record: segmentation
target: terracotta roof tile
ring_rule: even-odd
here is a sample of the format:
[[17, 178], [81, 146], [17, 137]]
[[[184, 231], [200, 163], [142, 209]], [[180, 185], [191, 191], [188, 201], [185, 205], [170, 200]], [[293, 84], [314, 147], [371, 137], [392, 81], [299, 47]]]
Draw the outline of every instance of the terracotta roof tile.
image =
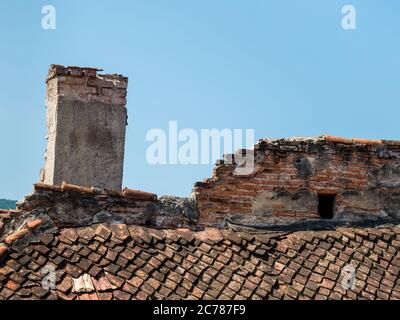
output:
[[[0, 246], [0, 253], [3, 257], [0, 267], [0, 297], [6, 299], [117, 299], [317, 299], [375, 299], [400, 298], [400, 288], [397, 280], [400, 272], [400, 228], [373, 229], [348, 228], [326, 231], [308, 231], [288, 233], [257, 234], [241, 233], [215, 229], [208, 229], [198, 232], [181, 229], [177, 230], [157, 230], [134, 226], [100, 224], [87, 228], [63, 228], [59, 233], [42, 235], [38, 242], [29, 244], [21, 253], [12, 247]], [[41, 287], [40, 271], [48, 264], [54, 265], [57, 273], [56, 289], [50, 291]], [[344, 275], [343, 267], [350, 264], [355, 266], [357, 281], [354, 289], [346, 290], [341, 284]]]
[[87, 274], [83, 274], [83, 275], [75, 279], [72, 279], [73, 287], [72, 292], [75, 293], [90, 293], [94, 291], [95, 290], [93, 284], [91, 277]]
[[78, 236], [83, 239], [87, 241], [88, 241], [92, 240], [95, 236], [96, 235], [92, 228], [90, 227], [85, 227], [77, 229]]
[[[76, 185], [63, 182], [61, 186], [59, 185], [50, 185], [39, 183], [34, 184], [34, 190], [37, 191], [43, 190], [57, 192], [71, 191], [75, 192], [91, 194], [98, 193], [107, 194], [108, 196], [120, 198], [124, 197], [135, 200], [142, 201], [157, 201], [157, 195], [153, 193], [137, 190], [125, 188], [122, 192], [120, 191], [105, 189], [99, 189], [92, 187]], [[14, 210], [0, 210], [0, 214], [9, 214], [13, 212], [19, 212]]]
[[119, 198], [124, 197], [123, 193], [120, 191], [118, 191], [106, 189], [107, 190], [105, 190], [108, 195], [113, 197], [117, 197]]
[[4, 243], [8, 244], [9, 245], [13, 243], [17, 240], [21, 239], [23, 237], [30, 232], [26, 229], [21, 229], [15, 232], [10, 235], [9, 235], [4, 239]]
[[60, 239], [62, 242], [66, 242], [67, 244], [71, 244], [75, 242], [78, 238], [79, 237], [77, 231], [74, 229], [63, 229], [61, 232]]
[[35, 229], [40, 226], [43, 222], [42, 220], [38, 219], [31, 221], [26, 224], [27, 228], [31, 229], [31, 230]]
[[1, 260], [6, 254], [8, 250], [6, 246], [0, 245], [0, 262]]
[[128, 228], [130, 234], [133, 239], [138, 242], [141, 243], [146, 242], [144, 243], [150, 244], [152, 241], [152, 236], [148, 229], [137, 226], [130, 225]]
[[218, 229], [212, 228], [205, 228], [205, 230], [203, 231], [196, 232], [196, 238], [200, 240], [201, 241], [206, 242], [210, 241], [211, 242], [217, 243], [223, 240], [224, 238], [222, 234]]
[[153, 193], [146, 192], [144, 191], [131, 189], [125, 188], [124, 189], [122, 193], [125, 197], [137, 200], [146, 200], [153, 201], [157, 200], [157, 195]]
[[356, 138], [351, 139], [340, 137], [326, 135], [322, 138], [326, 141], [337, 143], [350, 144], [357, 143], [355, 144], [375, 145], [379, 144], [383, 144], [385, 142], [382, 140], [372, 140], [368, 139]]
[[111, 231], [115, 237], [123, 241], [124, 241], [130, 237], [130, 234], [125, 224], [112, 224], [110, 227]]
[[46, 190], [50, 191], [61, 192], [63, 191], [62, 186], [54, 185], [49, 185], [41, 183], [37, 183], [35, 184], [34, 185], [34, 189], [35, 191], [42, 190]]
[[62, 186], [62, 191], [72, 191], [82, 193], [92, 193], [94, 192], [93, 188], [80, 186], [66, 183], [67, 182], [63, 182], [61, 188]]
[[0, 209], [0, 214], [3, 216], [0, 216], [1, 217], [9, 217], [17, 215], [21, 213], [22, 213], [22, 212], [18, 210], [6, 209], [8, 210]]

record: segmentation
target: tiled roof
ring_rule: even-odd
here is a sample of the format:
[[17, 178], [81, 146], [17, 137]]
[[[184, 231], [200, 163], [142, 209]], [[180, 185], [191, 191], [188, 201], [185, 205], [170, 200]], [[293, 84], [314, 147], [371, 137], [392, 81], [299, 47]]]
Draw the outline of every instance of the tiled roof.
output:
[[[342, 228], [326, 231], [307, 231], [284, 233], [253, 233], [211, 229], [196, 232], [183, 229], [170, 229], [160, 230], [122, 224], [108, 225], [100, 224], [82, 228], [65, 228], [53, 233], [38, 233], [40, 223], [37, 221], [23, 229], [34, 235], [26, 242], [23, 235], [10, 239], [8, 248], [0, 246], [0, 299], [181, 299], [400, 299], [400, 282], [399, 278], [400, 262], [400, 227], [370, 228]], [[53, 266], [56, 271], [56, 287], [53, 291], [43, 287], [42, 280], [47, 276], [43, 268]], [[354, 266], [356, 279], [353, 287], [348, 289], [342, 283], [349, 265]]]

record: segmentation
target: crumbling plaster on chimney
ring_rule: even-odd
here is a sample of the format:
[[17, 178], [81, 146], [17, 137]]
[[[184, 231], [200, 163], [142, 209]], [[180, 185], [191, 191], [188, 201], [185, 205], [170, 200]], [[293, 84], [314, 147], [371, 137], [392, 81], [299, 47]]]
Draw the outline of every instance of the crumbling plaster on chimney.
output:
[[97, 75], [98, 69], [92, 68], [66, 67], [58, 65], [51, 65], [47, 80], [46, 102], [47, 112], [47, 146], [44, 171], [41, 175], [40, 182], [48, 184], [60, 184], [64, 181], [74, 184], [95, 186], [100, 188], [121, 189], [122, 185], [125, 138], [125, 129], [127, 121], [126, 99], [128, 79], [120, 75]]

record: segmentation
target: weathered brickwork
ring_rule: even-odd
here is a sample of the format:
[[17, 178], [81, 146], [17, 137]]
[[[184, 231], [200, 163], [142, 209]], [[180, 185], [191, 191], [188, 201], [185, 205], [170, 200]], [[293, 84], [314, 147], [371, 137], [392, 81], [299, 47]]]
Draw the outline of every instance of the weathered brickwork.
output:
[[126, 106], [126, 101], [128, 78], [117, 74], [96, 74], [101, 69], [81, 67], [66, 67], [58, 65], [51, 65], [49, 71], [48, 76], [46, 81], [49, 87], [49, 82], [57, 84], [57, 95], [66, 99], [74, 99], [87, 102], [97, 102], [119, 106]]
[[120, 75], [97, 75], [97, 69], [91, 68], [67, 67], [56, 65], [51, 65], [47, 80], [47, 93], [46, 97], [47, 117], [47, 147], [45, 167], [42, 173], [41, 182], [52, 185], [58, 185], [64, 182], [80, 185], [121, 190], [122, 183], [125, 137], [125, 130], [127, 119], [126, 100], [128, 79]]
[[208, 224], [212, 223], [219, 224], [226, 220], [252, 225], [271, 225], [284, 224], [302, 221], [320, 220], [319, 202], [324, 195], [333, 197], [333, 220], [348, 220], [353, 221], [378, 218], [395, 218], [399, 217], [400, 201], [400, 143], [396, 141], [349, 139], [327, 136], [313, 139], [261, 140], [254, 148], [255, 170], [251, 176], [239, 176], [234, 173], [236, 166], [234, 161], [227, 164], [223, 161], [218, 161], [212, 178], [196, 184], [194, 189], [201, 222]]

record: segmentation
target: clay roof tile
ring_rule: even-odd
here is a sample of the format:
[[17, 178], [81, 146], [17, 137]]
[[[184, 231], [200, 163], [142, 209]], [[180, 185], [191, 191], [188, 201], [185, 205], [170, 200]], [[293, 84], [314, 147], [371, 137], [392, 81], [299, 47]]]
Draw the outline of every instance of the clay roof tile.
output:
[[148, 228], [142, 228], [144, 227], [130, 225], [129, 227], [128, 225], [128, 229], [131, 236], [135, 241], [144, 242], [148, 244], [151, 243], [152, 239], [152, 235], [151, 234], [147, 229]]
[[326, 135], [322, 136], [322, 138], [323, 140], [336, 143], [350, 144], [354, 144], [354, 143], [358, 144], [371, 145], [377, 145], [385, 143], [381, 140], [376, 140], [357, 138], [352, 138], [352, 139], [334, 136]]
[[95, 234], [105, 240], [107, 240], [111, 234], [111, 230], [110, 230], [109, 226], [108, 226], [104, 224], [96, 224], [98, 225], [93, 225], [92, 228]]
[[40, 226], [43, 222], [41, 219], [38, 219], [31, 221], [26, 224], [27, 228], [31, 229], [31, 230], [35, 229]]
[[76, 230], [72, 228], [62, 229], [60, 236], [60, 240], [63, 242], [65, 242], [71, 244], [75, 242], [78, 238], [78, 234]]
[[382, 140], [374, 140], [368, 139], [354, 138], [353, 141], [354, 143], [363, 144], [374, 145], [379, 144], [383, 144]]
[[80, 186], [66, 183], [67, 182], [63, 182], [62, 185], [62, 190], [65, 191], [73, 191], [81, 193], [93, 193], [93, 188]]
[[109, 196], [114, 197], [120, 197], [120, 198], [124, 197], [123, 193], [121, 191], [117, 191], [113, 190], [105, 189], [106, 192]]
[[205, 228], [205, 230], [203, 231], [196, 232], [195, 236], [201, 241], [206, 242], [212, 242], [217, 243], [223, 240], [224, 239], [223, 235], [220, 231], [219, 229], [213, 228]]
[[[28, 298], [49, 299], [55, 295], [62, 299], [170, 299], [211, 297], [215, 299], [255, 299], [322, 298], [337, 299], [341, 298], [354, 299], [366, 296], [373, 286], [377, 297], [398, 298], [394, 293], [400, 291], [400, 284], [396, 282], [400, 267], [400, 260], [396, 255], [398, 232], [397, 227], [373, 228], [341, 228], [337, 230], [327, 230], [254, 234], [209, 228], [199, 232], [185, 229], [170, 229], [158, 230], [140, 226], [113, 225], [99, 224], [90, 228], [90, 236], [85, 235], [89, 229], [81, 228], [61, 229], [40, 242], [28, 244], [21, 253], [12, 246], [7, 248], [0, 244], [0, 253], [3, 257], [0, 267], [0, 299]], [[349, 264], [352, 259], [357, 262], [357, 273], [369, 285], [357, 287], [353, 290], [342, 290], [340, 286], [343, 267]], [[56, 265], [60, 281], [52, 292], [41, 288], [41, 277], [35, 275], [46, 265]], [[127, 240], [127, 232], [135, 241], [114, 242], [117, 237]], [[342, 296], [331, 295], [336, 292]]]
[[91, 227], [81, 227], [83, 228], [78, 228], [77, 231], [79, 237], [87, 241], [89, 241], [93, 239], [95, 235], [95, 233]]
[[128, 237], [129, 239], [130, 234], [125, 224], [112, 224], [111, 226], [110, 224], [110, 229], [112, 232], [114, 236], [123, 241], [125, 241]]
[[6, 246], [0, 245], [0, 261], [1, 261], [3, 257], [7, 254], [8, 248]]
[[333, 136], [331, 136], [327, 135], [322, 138], [326, 141], [337, 143], [340, 143], [349, 144], [353, 143], [352, 139], [345, 138]]
[[125, 197], [128, 198], [136, 200], [154, 201], [157, 200], [157, 195], [153, 193], [145, 192], [140, 190], [136, 190], [132, 189], [124, 188], [123, 192], [122, 192]]
[[9, 245], [14, 243], [15, 241], [20, 239], [24, 237], [25, 235], [29, 233], [29, 230], [25, 229], [21, 229], [13, 233], [12, 234], [7, 236], [4, 240], [5, 243]]
[[35, 191], [42, 190], [46, 190], [50, 191], [61, 192], [63, 191], [61, 186], [55, 185], [49, 185], [41, 183], [37, 183], [35, 184], [34, 185], [34, 189]]

